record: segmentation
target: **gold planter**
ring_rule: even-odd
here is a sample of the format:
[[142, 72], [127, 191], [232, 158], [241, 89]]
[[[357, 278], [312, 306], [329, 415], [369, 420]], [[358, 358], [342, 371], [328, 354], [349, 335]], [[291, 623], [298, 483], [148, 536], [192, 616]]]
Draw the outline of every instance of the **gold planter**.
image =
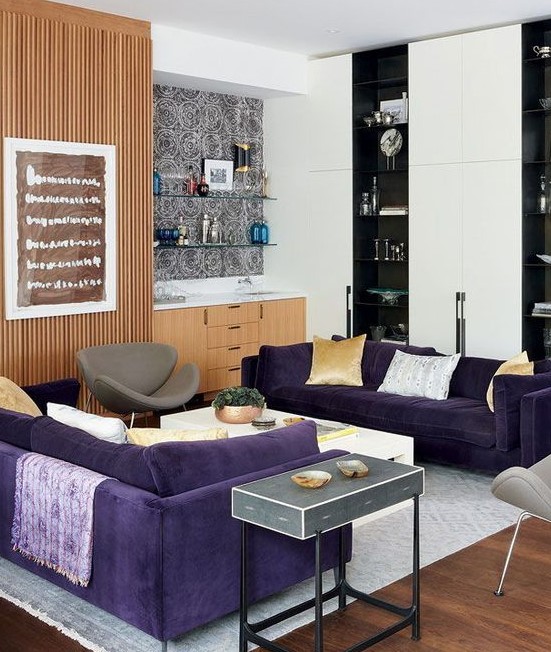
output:
[[249, 406], [226, 406], [219, 409], [215, 409], [215, 415], [217, 419], [225, 423], [234, 424], [242, 424], [249, 423], [254, 419], [261, 415], [263, 409], [259, 407]]

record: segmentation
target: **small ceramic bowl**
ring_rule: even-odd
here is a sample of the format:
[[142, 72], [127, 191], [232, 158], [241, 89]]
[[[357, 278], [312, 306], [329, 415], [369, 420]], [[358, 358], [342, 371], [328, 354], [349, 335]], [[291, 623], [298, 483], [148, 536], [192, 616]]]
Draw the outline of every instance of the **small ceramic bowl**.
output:
[[299, 422], [305, 420], [303, 417], [287, 417], [282, 420], [285, 425], [288, 426]]
[[305, 471], [291, 476], [292, 481], [304, 488], [311, 488], [313, 489], [322, 487], [330, 481], [332, 477], [331, 474], [323, 471], [315, 470]]
[[547, 110], [551, 109], [551, 97], [546, 97], [548, 98], [543, 98], [539, 99], [539, 102], [543, 109]]
[[342, 460], [335, 462], [338, 468], [345, 476], [353, 478], [358, 478], [367, 476], [369, 471], [368, 467], [360, 460]]

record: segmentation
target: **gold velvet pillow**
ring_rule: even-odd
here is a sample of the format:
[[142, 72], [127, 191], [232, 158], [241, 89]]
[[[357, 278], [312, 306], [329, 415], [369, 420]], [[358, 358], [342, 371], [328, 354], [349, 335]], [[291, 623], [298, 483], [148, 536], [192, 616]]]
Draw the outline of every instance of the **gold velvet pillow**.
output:
[[9, 379], [4, 377], [0, 377], [0, 407], [5, 409], [30, 415], [31, 416], [41, 416], [41, 411], [27, 393]]
[[[506, 361], [499, 366], [494, 375], [510, 374], [521, 375], [533, 375], [534, 371], [534, 362], [529, 362], [527, 352], [523, 351], [522, 353]], [[494, 412], [493, 391], [493, 377], [487, 391], [486, 400], [491, 411]]]
[[363, 385], [361, 363], [366, 335], [364, 334], [353, 338], [337, 341], [327, 340], [314, 335], [313, 342], [313, 352], [311, 372], [306, 384], [321, 385], [338, 385], [359, 386]]
[[156, 443], [174, 441], [194, 441], [224, 439], [228, 438], [228, 433], [226, 429], [222, 428], [217, 428], [198, 430], [161, 429], [159, 428], [132, 428], [127, 431], [128, 442], [143, 446], [148, 446]]

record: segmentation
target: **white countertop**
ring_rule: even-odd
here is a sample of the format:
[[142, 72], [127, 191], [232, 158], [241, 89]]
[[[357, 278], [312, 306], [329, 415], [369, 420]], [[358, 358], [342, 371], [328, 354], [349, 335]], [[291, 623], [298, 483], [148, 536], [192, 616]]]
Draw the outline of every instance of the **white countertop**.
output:
[[179, 309], [189, 307], [200, 307], [216, 305], [275, 300], [298, 298], [306, 297], [305, 292], [291, 291], [277, 291], [267, 290], [263, 292], [253, 293], [237, 292], [239, 291], [229, 292], [209, 293], [188, 295], [181, 299], [175, 298], [154, 301], [154, 310], [160, 310]]

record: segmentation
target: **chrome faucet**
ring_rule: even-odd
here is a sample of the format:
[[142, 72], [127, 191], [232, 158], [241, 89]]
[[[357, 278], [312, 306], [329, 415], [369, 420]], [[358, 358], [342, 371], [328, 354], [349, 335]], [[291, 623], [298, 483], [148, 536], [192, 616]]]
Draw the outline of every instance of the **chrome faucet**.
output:
[[243, 286], [248, 285], [251, 289], [253, 284], [251, 279], [250, 276], [246, 276], [246, 277], [238, 279], [238, 285]]

